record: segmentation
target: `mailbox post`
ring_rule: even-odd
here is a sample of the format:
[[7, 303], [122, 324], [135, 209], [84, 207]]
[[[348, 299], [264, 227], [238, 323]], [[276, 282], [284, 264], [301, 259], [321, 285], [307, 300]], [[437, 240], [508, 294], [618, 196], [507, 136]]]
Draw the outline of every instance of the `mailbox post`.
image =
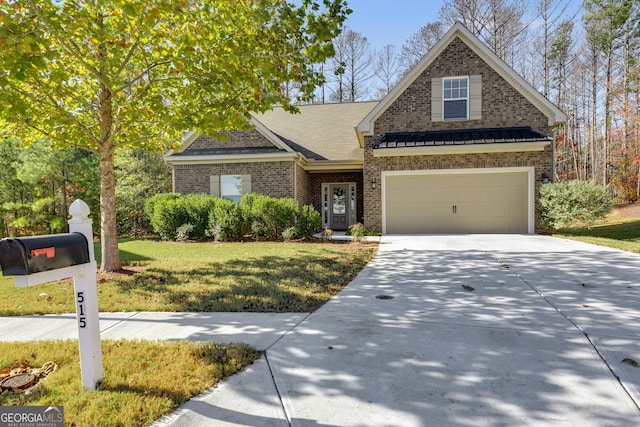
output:
[[92, 222], [88, 216], [90, 211], [86, 203], [78, 198], [71, 205], [69, 211], [72, 217], [69, 221], [70, 234], [1, 239], [0, 244], [0, 260], [4, 275], [14, 275], [15, 287], [25, 287], [73, 277], [74, 283], [74, 296], [76, 305], [79, 347], [83, 389], [94, 390], [100, 387], [103, 379], [103, 369], [99, 322], [96, 280], [97, 265], [94, 257]]
[[92, 221], [88, 216], [90, 212], [88, 205], [83, 201], [78, 199], [71, 204], [69, 211], [72, 217], [68, 222], [70, 232], [83, 234], [88, 241], [89, 263], [81, 265], [83, 272], [73, 276], [78, 326], [78, 336], [83, 389], [94, 390], [100, 387], [103, 380], [103, 368], [100, 332], [96, 277], [97, 267], [94, 251]]

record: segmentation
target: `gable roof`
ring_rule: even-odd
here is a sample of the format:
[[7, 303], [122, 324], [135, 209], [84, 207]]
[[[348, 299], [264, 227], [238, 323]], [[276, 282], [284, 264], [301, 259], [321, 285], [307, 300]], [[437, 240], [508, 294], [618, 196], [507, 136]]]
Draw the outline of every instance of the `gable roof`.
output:
[[312, 104], [298, 106], [299, 114], [292, 114], [279, 107], [261, 114], [255, 114], [254, 118], [295, 151], [300, 152], [310, 160], [328, 160], [332, 161], [355, 160], [363, 160], [363, 152], [357, 138], [356, 127], [369, 112], [377, 105], [379, 101], [364, 102], [325, 104]]
[[[256, 119], [252, 118], [248, 123], [251, 125], [272, 144], [274, 145], [276, 149], [288, 152], [293, 152], [294, 150], [286, 144], [272, 132]], [[176, 153], [168, 153], [165, 157], [172, 155], [177, 155], [185, 152], [186, 151], [195, 151], [193, 150], [189, 150], [191, 145], [197, 140], [200, 135], [192, 131], [190, 131], [184, 134], [180, 148], [180, 150]]]
[[439, 40], [427, 54], [405, 75], [367, 116], [357, 125], [357, 131], [365, 135], [373, 135], [375, 122], [411, 84], [421, 75], [455, 38], [459, 38], [476, 54], [491, 67], [529, 101], [548, 117], [549, 126], [554, 127], [566, 121], [566, 115], [554, 104], [545, 97], [502, 60], [474, 35], [462, 24], [458, 22], [452, 26], [443, 38]]

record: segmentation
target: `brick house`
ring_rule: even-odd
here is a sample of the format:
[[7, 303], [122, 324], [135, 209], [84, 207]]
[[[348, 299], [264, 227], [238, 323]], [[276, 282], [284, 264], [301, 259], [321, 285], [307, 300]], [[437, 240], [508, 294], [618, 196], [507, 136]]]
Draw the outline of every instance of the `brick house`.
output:
[[387, 233], [534, 233], [537, 227], [535, 216], [535, 186], [554, 176], [554, 130], [566, 120], [566, 116], [500, 59], [462, 25], [457, 23], [380, 102], [302, 105], [299, 114], [291, 115], [279, 108], [252, 117], [253, 130], [230, 132], [224, 143], [205, 136], [187, 135], [180, 151], [168, 154], [165, 159], [173, 168], [174, 191], [181, 193], [205, 193], [235, 199], [248, 192], [295, 198], [300, 204], [312, 204], [322, 215], [324, 227], [341, 230], [356, 222], [363, 222], [368, 227]]

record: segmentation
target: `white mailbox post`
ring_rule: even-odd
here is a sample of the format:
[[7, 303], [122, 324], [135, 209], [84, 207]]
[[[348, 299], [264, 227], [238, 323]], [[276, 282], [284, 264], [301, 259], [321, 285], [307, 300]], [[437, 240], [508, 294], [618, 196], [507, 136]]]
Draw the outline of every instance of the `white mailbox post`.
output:
[[[72, 217], [68, 222], [70, 233], [66, 234], [8, 239], [0, 241], [4, 275], [15, 275], [14, 282], [16, 287], [26, 287], [72, 277], [74, 281], [74, 292], [77, 314], [78, 337], [83, 389], [88, 390], [97, 390], [103, 381], [103, 368], [96, 280], [97, 266], [95, 259], [93, 243], [92, 220], [88, 217], [90, 212], [88, 205], [78, 198], [71, 205], [69, 211]], [[85, 242], [89, 248], [84, 248]]]
[[90, 212], [88, 205], [83, 200], [77, 199], [71, 205], [69, 211], [72, 217], [68, 222], [70, 232], [82, 233], [87, 239], [89, 251], [89, 263], [80, 265], [83, 274], [73, 275], [77, 315], [79, 347], [83, 389], [94, 390], [100, 387], [103, 380], [103, 368], [98, 305], [96, 276], [97, 268], [94, 251], [93, 241], [92, 220], [88, 217]]

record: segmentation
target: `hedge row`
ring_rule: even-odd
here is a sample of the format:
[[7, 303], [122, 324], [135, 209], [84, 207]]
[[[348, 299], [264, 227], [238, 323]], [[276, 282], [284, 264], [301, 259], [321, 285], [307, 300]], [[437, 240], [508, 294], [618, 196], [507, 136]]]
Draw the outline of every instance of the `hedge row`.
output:
[[238, 241], [248, 237], [258, 240], [274, 240], [312, 237], [321, 227], [321, 216], [312, 206], [300, 206], [291, 198], [276, 199], [268, 196], [255, 194], [246, 194], [242, 196], [240, 203], [203, 194], [182, 195], [175, 193], [163, 193], [149, 198], [145, 204], [145, 212], [154, 231], [164, 240], [185, 240], [189, 239], [200, 240], [213, 239], [219, 241]]

